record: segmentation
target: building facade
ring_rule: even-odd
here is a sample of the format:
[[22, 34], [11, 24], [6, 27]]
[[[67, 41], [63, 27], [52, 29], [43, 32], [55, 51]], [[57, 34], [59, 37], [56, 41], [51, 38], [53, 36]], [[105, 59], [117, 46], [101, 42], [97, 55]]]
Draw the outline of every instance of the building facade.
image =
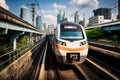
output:
[[20, 10], [20, 17], [24, 20], [28, 22], [31, 22], [29, 21], [30, 19], [30, 13], [29, 9], [25, 6], [22, 6]]
[[74, 21], [75, 23], [79, 23], [79, 16], [78, 12], [76, 12], [74, 17]]
[[55, 25], [48, 25], [48, 33], [53, 34], [54, 34], [54, 31]]
[[63, 17], [62, 14], [61, 10], [59, 10], [59, 12], [57, 16], [57, 24], [61, 23]]
[[41, 16], [37, 16], [36, 19], [36, 25], [38, 29], [42, 30], [42, 17]]
[[120, 0], [118, 0], [118, 14], [117, 19], [120, 20]]
[[94, 14], [94, 16], [96, 16], [100, 15], [104, 16], [104, 19], [111, 19], [111, 9], [109, 8], [99, 8], [95, 10], [93, 10]]
[[89, 19], [89, 26], [93, 26], [104, 23], [112, 21], [111, 19], [104, 19], [104, 16], [98, 15], [100, 16], [94, 16], [90, 18]]

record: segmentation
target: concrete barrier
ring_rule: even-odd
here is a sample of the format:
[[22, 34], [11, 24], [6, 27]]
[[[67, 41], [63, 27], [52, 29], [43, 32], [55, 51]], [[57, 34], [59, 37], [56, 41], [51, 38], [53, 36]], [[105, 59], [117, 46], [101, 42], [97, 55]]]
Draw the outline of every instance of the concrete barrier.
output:
[[28, 64], [31, 62], [32, 58], [31, 59], [32, 53], [30, 49], [28, 52], [27, 52], [18, 59], [16, 60], [2, 71], [0, 73], [0, 80], [12, 80], [10, 79], [16, 80], [20, 80], [18, 79], [21, 75], [25, 75], [22, 73], [25, 73], [25, 70], [26, 72], [29, 67]]

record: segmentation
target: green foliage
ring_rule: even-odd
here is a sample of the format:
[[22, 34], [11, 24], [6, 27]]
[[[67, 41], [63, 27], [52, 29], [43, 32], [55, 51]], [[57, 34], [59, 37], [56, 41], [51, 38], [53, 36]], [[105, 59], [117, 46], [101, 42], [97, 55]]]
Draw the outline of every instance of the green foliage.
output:
[[11, 44], [11, 40], [7, 38], [1, 37], [0, 35], [0, 54], [3, 54], [8, 52], [12, 49]]
[[93, 39], [98, 40], [103, 40], [108, 42], [108, 41], [113, 43], [116, 44], [120, 43], [120, 39], [119, 35], [114, 34], [113, 32], [111, 33], [105, 31], [100, 27], [96, 27], [98, 28], [89, 29], [91, 30], [86, 30], [86, 32], [88, 40], [95, 40]]
[[11, 46], [8, 44], [2, 43], [4, 44], [0, 44], [0, 53], [4, 54], [5, 53], [9, 52], [11, 50]]
[[[3, 39], [1, 37], [0, 42], [1, 42], [0, 45], [0, 54], [3, 54], [13, 50], [12, 47], [13, 47], [12, 42], [10, 39], [5, 39], [7, 38]], [[17, 48], [24, 47], [22, 46], [29, 45], [30, 44], [27, 36], [23, 35], [19, 36], [19, 38], [17, 40]]]
[[99, 39], [103, 37], [104, 35], [103, 29], [99, 27], [98, 28], [94, 28], [90, 30], [86, 30], [87, 37], [89, 40], [94, 39]]
[[19, 48], [23, 46], [30, 44], [29, 43], [28, 37], [24, 35], [21, 35], [17, 40], [17, 48]]

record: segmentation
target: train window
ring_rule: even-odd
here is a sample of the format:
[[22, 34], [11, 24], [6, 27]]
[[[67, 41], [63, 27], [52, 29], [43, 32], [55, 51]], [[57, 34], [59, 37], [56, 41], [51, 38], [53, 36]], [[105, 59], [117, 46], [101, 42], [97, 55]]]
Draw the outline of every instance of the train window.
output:
[[62, 25], [61, 28], [60, 37], [61, 39], [70, 40], [79, 40], [84, 38], [82, 30], [80, 26], [75, 26], [77, 25], [73, 26], [75, 25]]

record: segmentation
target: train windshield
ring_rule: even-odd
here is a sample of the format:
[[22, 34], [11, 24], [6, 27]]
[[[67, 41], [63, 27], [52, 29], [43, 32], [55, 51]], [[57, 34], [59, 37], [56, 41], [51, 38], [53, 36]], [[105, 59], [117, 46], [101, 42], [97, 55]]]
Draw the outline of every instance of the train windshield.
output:
[[60, 37], [61, 39], [70, 40], [79, 40], [84, 38], [82, 30], [80, 26], [76, 25], [61, 25], [61, 30]]

